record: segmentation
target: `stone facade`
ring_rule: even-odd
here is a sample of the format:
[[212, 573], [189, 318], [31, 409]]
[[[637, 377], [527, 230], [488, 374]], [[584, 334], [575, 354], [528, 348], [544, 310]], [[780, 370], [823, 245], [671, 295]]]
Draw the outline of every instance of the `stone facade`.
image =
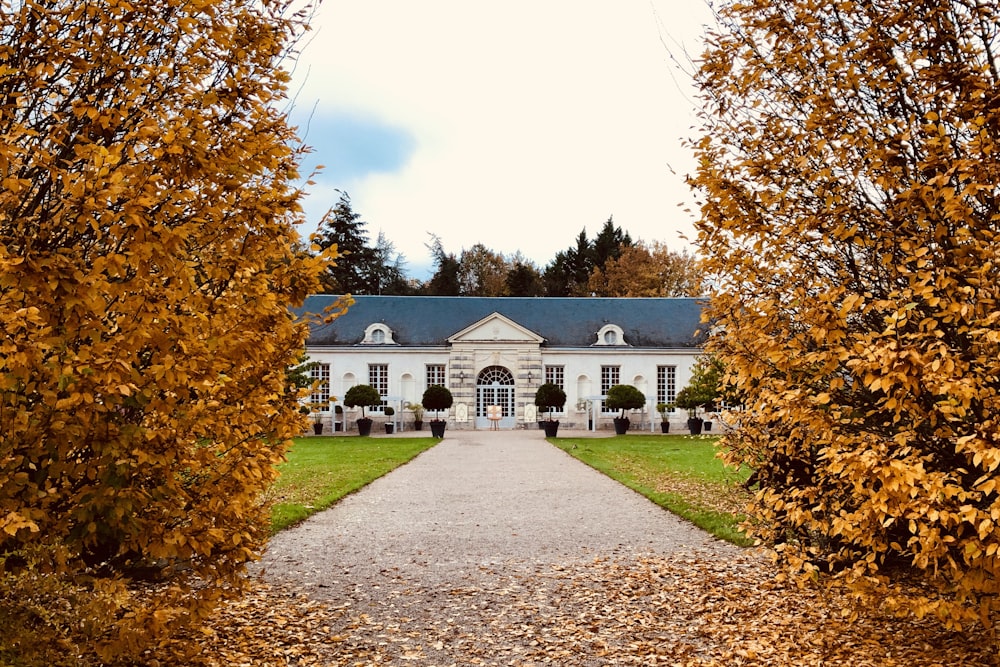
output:
[[[611, 428], [612, 413], [601, 410], [600, 397], [609, 384], [632, 384], [648, 398], [646, 408], [630, 415], [635, 429], [660, 430], [655, 403], [669, 399], [688, 382], [692, 365], [700, 352], [700, 306], [695, 299], [494, 299], [467, 297], [356, 297], [357, 301], [345, 315], [327, 324], [316, 324], [307, 346], [308, 359], [322, 365], [329, 383], [325, 394], [315, 397], [335, 403], [351, 385], [364, 383], [376, 385], [387, 404], [396, 408], [396, 429], [411, 430], [414, 416], [404, 406], [419, 402], [425, 387], [443, 377], [455, 400], [447, 416], [450, 429], [490, 428], [486, 417], [488, 405], [502, 406], [501, 428], [537, 428], [538, 415], [534, 403], [535, 390], [548, 379], [562, 386], [568, 397], [564, 410], [553, 414], [563, 428]], [[302, 311], [319, 312], [336, 297], [311, 298]], [[678, 410], [672, 416], [672, 430], [680, 430], [687, 416]], [[348, 409], [342, 418], [349, 431], [358, 415]], [[379, 420], [380, 409], [375, 409], [372, 416]]]

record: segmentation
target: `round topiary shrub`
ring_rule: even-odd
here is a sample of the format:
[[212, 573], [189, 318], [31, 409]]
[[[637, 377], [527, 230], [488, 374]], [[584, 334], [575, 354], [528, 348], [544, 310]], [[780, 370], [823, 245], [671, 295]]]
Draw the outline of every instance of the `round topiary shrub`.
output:
[[436, 413], [451, 407], [453, 403], [453, 395], [447, 387], [440, 385], [431, 385], [425, 391], [422, 397], [421, 404], [427, 410], [431, 410]]
[[620, 418], [625, 418], [625, 414], [626, 410], [639, 409], [643, 407], [645, 403], [645, 397], [636, 387], [629, 385], [614, 385], [608, 389], [606, 403], [607, 407], [612, 410], [621, 410]]
[[544, 383], [536, 391], [534, 402], [535, 407], [545, 408], [548, 413], [549, 418], [551, 421], [551, 410], [554, 408], [561, 408], [565, 405], [566, 399], [566, 394], [560, 387], [552, 383]]
[[343, 404], [349, 407], [355, 407], [360, 406], [362, 410], [362, 418], [365, 418], [365, 407], [369, 407], [377, 405], [381, 403], [381, 397], [377, 389], [370, 385], [365, 384], [361, 385], [356, 385], [348, 389], [345, 393]]

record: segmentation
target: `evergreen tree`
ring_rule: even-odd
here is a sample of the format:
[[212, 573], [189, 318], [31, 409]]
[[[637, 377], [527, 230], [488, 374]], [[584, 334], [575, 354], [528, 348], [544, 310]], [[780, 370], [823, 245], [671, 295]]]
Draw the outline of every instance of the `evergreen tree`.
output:
[[633, 245], [630, 235], [619, 227], [614, 227], [613, 216], [610, 216], [604, 224], [601, 230], [594, 240], [591, 245], [591, 269], [587, 277], [596, 268], [603, 268], [608, 261], [618, 259], [624, 249]]
[[377, 293], [370, 290], [375, 257], [372, 249], [367, 246], [368, 234], [361, 216], [353, 210], [350, 195], [342, 191], [339, 201], [324, 217], [314, 238], [314, 244], [324, 251], [335, 246], [340, 257], [327, 271], [323, 278], [323, 289], [329, 293], [340, 294], [349, 293], [354, 294]]
[[394, 244], [388, 240], [383, 232], [379, 232], [374, 248], [370, 249], [371, 263], [366, 267], [365, 284], [365, 293], [391, 295], [406, 295], [413, 292], [405, 273], [405, 260], [402, 254], [396, 252]]
[[588, 296], [588, 283], [589, 277], [594, 267], [594, 250], [593, 243], [588, 239], [584, 228], [579, 234], [576, 240], [576, 246], [567, 250], [567, 264], [569, 279], [569, 292], [571, 296]]
[[445, 252], [440, 237], [431, 233], [432, 243], [425, 245], [430, 250], [436, 266], [436, 272], [424, 286], [423, 291], [426, 295], [435, 296], [457, 296], [461, 294], [460, 272], [461, 264], [454, 254]]
[[544, 296], [545, 288], [541, 274], [532, 262], [523, 259], [518, 252], [511, 265], [507, 277], [507, 289], [510, 296]]
[[546, 296], [553, 297], [565, 297], [570, 295], [571, 276], [570, 259], [568, 255], [568, 251], [559, 251], [550, 264], [546, 266], [542, 276]]

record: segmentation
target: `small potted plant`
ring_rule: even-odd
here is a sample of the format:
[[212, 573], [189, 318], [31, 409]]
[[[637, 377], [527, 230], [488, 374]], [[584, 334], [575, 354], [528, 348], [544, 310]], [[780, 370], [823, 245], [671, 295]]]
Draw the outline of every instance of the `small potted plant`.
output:
[[320, 404], [316, 403], [312, 405], [313, 425], [313, 430], [315, 435], [322, 435], [324, 426], [322, 419], [323, 415]]
[[333, 427], [335, 432], [343, 431], [343, 407], [339, 404], [334, 406], [334, 411], [335, 417], [333, 423]]
[[545, 409], [547, 413], [547, 419], [543, 422], [546, 437], [556, 437], [559, 424], [559, 420], [552, 420], [551, 413], [553, 408], [561, 408], [565, 405], [566, 399], [566, 394], [560, 387], [552, 383], [546, 383], [539, 386], [536, 392], [534, 400], [534, 406]]
[[621, 435], [627, 432], [630, 422], [626, 414], [627, 410], [642, 408], [645, 403], [645, 397], [636, 387], [629, 385], [614, 385], [608, 389], [606, 403], [607, 407], [612, 410], [621, 410], [620, 416], [614, 418], [614, 426], [616, 435]]
[[[384, 425], [386, 434], [392, 434], [394, 431], [394, 421], [389, 420]], [[394, 407], [390, 406], [386, 406], [383, 412], [386, 417], [393, 417], [395, 413]]]
[[423, 406], [418, 403], [407, 403], [407, 408], [413, 413], [414, 419], [414, 429], [418, 431], [422, 431], [424, 410]]
[[356, 385], [347, 390], [344, 397], [344, 405], [351, 407], [361, 406], [361, 418], [357, 420], [359, 435], [364, 436], [370, 435], [372, 424], [372, 420], [365, 416], [365, 407], [372, 407], [381, 403], [381, 397], [377, 389], [370, 385], [363, 384], [361, 385]]
[[660, 414], [661, 420], [661, 432], [665, 434], [669, 432], [669, 411], [672, 407], [671, 404], [661, 402], [656, 404], [656, 411]]
[[431, 429], [433, 437], [443, 438], [446, 424], [446, 421], [438, 419], [438, 413], [451, 407], [453, 403], [453, 397], [449, 389], [441, 385], [431, 385], [424, 392], [421, 403], [424, 409], [435, 411], [435, 418], [430, 421]]

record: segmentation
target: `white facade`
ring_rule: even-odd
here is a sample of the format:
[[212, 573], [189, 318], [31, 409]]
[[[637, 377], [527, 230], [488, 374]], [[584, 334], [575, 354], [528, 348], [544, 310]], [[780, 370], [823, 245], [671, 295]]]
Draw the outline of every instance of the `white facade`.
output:
[[[609, 322], [594, 331], [588, 345], [549, 347], [542, 336], [497, 311], [450, 335], [441, 345], [401, 345], [390, 323], [369, 322], [359, 343], [347, 345], [310, 344], [307, 348], [309, 361], [319, 363], [329, 379], [329, 400], [335, 405], [352, 385], [372, 384], [397, 411], [393, 418], [383, 417], [380, 408], [365, 410], [378, 421], [393, 421], [398, 429], [413, 429], [413, 414], [404, 408], [409, 403], [419, 403], [427, 385], [443, 383], [453, 392], [454, 404], [447, 414], [448, 429], [488, 429], [487, 405], [499, 405], [502, 412], [500, 428], [536, 428], [540, 417], [534, 405], [535, 390], [547, 380], [560, 385], [568, 395], [565, 408], [553, 414], [563, 428], [610, 429], [614, 413], [601, 410], [599, 398], [610, 384], [631, 384], [647, 397], [646, 409], [629, 414], [634, 430], [659, 430], [660, 417], [655, 411], [656, 402], [669, 402], [688, 381], [700, 348], [692, 346], [669, 348], [632, 345], [622, 323]], [[346, 409], [342, 420], [351, 431], [361, 409]], [[688, 416], [680, 410], [671, 415], [671, 431], [679, 430]], [[324, 420], [329, 424], [331, 413], [327, 412]], [[425, 422], [435, 415], [424, 414]]]

